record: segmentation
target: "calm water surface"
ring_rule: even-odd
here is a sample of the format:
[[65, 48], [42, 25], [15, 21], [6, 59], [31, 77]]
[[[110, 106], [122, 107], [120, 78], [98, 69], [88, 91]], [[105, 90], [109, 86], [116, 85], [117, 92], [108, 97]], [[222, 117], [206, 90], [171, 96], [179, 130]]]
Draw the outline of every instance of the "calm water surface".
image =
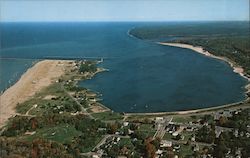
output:
[[[122, 112], [153, 112], [183, 110], [208, 107], [239, 101], [245, 98], [244, 94], [245, 88], [246, 80], [233, 72], [229, 65], [224, 62], [209, 58], [201, 55], [190, 50], [159, 45], [149, 41], [142, 41], [127, 35], [128, 30], [136, 26], [143, 25], [142, 23], [7, 23], [1, 24], [2, 28], [1, 71], [1, 84], [0, 91], [9, 86], [9, 82], [15, 82], [20, 76], [31, 64], [33, 60], [42, 58], [77, 57], [102, 57], [106, 60], [100, 65], [110, 70], [109, 72], [100, 73], [90, 80], [80, 82], [79, 85], [92, 89], [103, 94], [102, 99], [102, 103], [115, 111]], [[31, 60], [7, 60], [2, 58], [16, 58], [33, 59]]]

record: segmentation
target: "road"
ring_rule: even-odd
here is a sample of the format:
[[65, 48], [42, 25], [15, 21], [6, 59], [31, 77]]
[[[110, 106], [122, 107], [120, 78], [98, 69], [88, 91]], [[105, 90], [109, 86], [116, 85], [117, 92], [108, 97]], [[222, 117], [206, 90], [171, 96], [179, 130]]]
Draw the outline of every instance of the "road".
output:
[[166, 125], [167, 127], [171, 121], [172, 121], [173, 117], [167, 117], [165, 118], [164, 118], [163, 122], [158, 124], [157, 130], [153, 137], [153, 139], [157, 138], [157, 137], [161, 139], [163, 138], [166, 132], [165, 127], [166, 129]]
[[105, 144], [106, 140], [111, 137], [113, 136], [110, 135], [105, 135], [101, 141], [94, 147], [92, 151], [96, 150], [97, 149], [101, 147], [99, 146], [103, 146], [101, 145]]
[[80, 106], [82, 112], [87, 115], [90, 119], [95, 119], [91, 114], [87, 112], [87, 111], [83, 106], [83, 105], [79, 103], [79, 101], [75, 98], [64, 88], [63, 84], [61, 84], [61, 87], [66, 94], [77, 104]]
[[[199, 142], [192, 142], [191, 140], [190, 144], [194, 145], [198, 144], [200, 146], [208, 146], [209, 147], [214, 145], [216, 144], [211, 144]], [[171, 141], [175, 144], [186, 144], [187, 142], [188, 141], [180, 140], [171, 140], [173, 139], [167, 141]]]

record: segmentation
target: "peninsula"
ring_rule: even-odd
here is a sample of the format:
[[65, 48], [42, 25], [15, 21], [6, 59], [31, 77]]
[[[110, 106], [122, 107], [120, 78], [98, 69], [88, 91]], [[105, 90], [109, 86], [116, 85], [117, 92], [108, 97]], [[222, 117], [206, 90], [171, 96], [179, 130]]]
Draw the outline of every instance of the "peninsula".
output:
[[22, 103], [33, 97], [36, 93], [40, 91], [44, 88], [47, 87], [54, 82], [61, 76], [65, 73], [65, 70], [69, 61], [57, 60], [44, 60], [35, 64], [34, 66], [27, 70], [27, 72], [22, 75], [18, 82], [17, 82], [12, 86], [5, 91], [0, 97], [0, 128], [4, 125], [8, 118], [12, 116], [16, 115], [15, 109], [17, 105]]

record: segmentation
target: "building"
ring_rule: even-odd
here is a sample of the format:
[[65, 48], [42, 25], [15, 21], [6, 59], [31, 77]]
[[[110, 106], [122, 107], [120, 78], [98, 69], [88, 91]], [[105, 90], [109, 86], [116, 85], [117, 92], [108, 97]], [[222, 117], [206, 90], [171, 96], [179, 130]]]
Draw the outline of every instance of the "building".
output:
[[172, 147], [172, 141], [162, 140], [160, 144], [161, 149], [162, 148], [167, 147]]
[[123, 126], [125, 127], [129, 125], [129, 122], [123, 122]]

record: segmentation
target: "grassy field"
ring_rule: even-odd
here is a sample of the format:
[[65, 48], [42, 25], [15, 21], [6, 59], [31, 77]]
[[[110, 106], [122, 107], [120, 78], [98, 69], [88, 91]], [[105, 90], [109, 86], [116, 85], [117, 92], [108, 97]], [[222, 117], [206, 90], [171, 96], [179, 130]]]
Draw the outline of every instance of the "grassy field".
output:
[[185, 145], [181, 145], [181, 147], [178, 154], [177, 152], [175, 153], [181, 157], [188, 157], [192, 156], [193, 152], [191, 146]]
[[[27, 114], [34, 115], [41, 115], [46, 112], [55, 112], [59, 113], [60, 111], [65, 112], [74, 112], [78, 110], [76, 109], [80, 109], [73, 99], [71, 99], [65, 92], [62, 88], [61, 83], [54, 83], [40, 92], [38, 93], [29, 100], [24, 102], [24, 103], [18, 105], [16, 109], [17, 112], [23, 114], [27, 113], [28, 110], [30, 112]], [[36, 108], [31, 108], [35, 105], [37, 105]]]
[[93, 112], [92, 116], [98, 119], [103, 120], [119, 120], [123, 119], [123, 116], [118, 113], [107, 111], [108, 112], [94, 113]]
[[154, 129], [152, 124], [141, 124], [140, 126], [140, 130], [144, 131], [148, 131]]
[[61, 125], [51, 127], [47, 127], [37, 130], [35, 134], [30, 136], [26, 136], [25, 139], [26, 140], [31, 141], [37, 138], [40, 138], [55, 141], [63, 144], [68, 143], [66, 144], [72, 143], [73, 138], [76, 137], [77, 137], [82, 134], [81, 132], [76, 130], [72, 125], [66, 124], [59, 124]]
[[124, 147], [125, 146], [131, 149], [135, 148], [134, 147], [134, 145], [132, 143], [130, 138], [122, 138], [119, 142], [119, 146]]

